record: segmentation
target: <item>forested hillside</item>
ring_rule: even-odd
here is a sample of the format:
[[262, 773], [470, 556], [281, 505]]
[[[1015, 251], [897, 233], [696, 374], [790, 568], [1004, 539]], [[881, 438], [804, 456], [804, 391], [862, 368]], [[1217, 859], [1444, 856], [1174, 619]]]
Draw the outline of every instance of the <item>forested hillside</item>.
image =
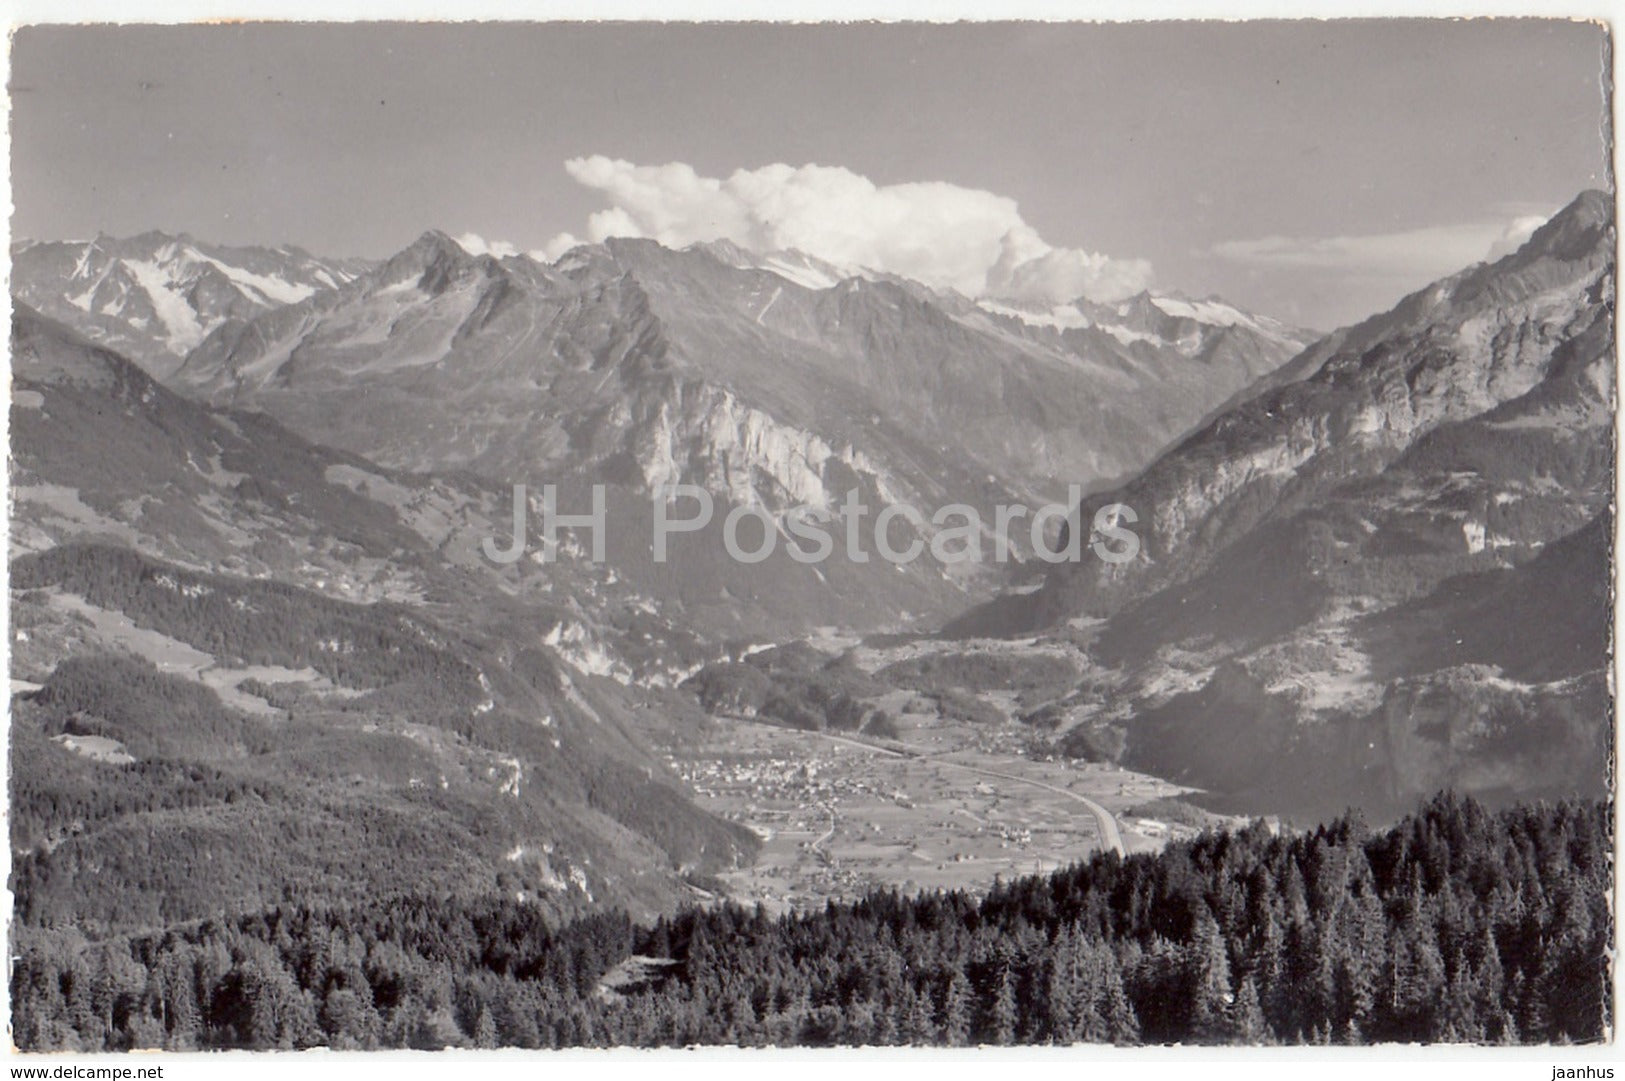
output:
[[77, 933], [21, 928], [11, 986], [15, 1040], [24, 1048], [494, 1046], [755, 1044], [1196, 1043], [1443, 1041], [1550, 1043], [1603, 1038], [1609, 940], [1609, 811], [1603, 802], [1525, 805], [1492, 815], [1473, 800], [1444, 794], [1389, 830], [1372, 833], [1351, 815], [1309, 833], [1277, 837], [1259, 824], [1237, 833], [1215, 832], [1125, 861], [1109, 854], [1051, 875], [996, 886], [980, 900], [959, 892], [904, 897], [890, 891], [780, 919], [732, 905], [690, 910], [644, 927], [611, 913], [552, 928], [532, 905], [422, 897], [329, 909], [285, 908], [91, 943]]
[[702, 813], [637, 736], [623, 690], [572, 671], [541, 648], [540, 634], [505, 638], [440, 623], [428, 610], [385, 602], [361, 605], [279, 582], [200, 572], [110, 544], [60, 545], [12, 562], [13, 674], [39, 684], [12, 699], [11, 884], [20, 925], [76, 928], [89, 936], [146, 931], [220, 912], [251, 912], [291, 900], [339, 906], [422, 891], [441, 896], [517, 895], [557, 916], [607, 904], [650, 915], [696, 895], [689, 880], [748, 860], [757, 840], [747, 829]]

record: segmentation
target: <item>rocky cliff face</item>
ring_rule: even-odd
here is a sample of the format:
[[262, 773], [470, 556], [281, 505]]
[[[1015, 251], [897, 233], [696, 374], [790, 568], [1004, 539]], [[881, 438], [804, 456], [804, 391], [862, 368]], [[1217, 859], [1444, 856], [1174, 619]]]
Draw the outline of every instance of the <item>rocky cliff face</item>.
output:
[[[554, 462], [655, 454], [645, 429], [664, 428], [680, 450], [695, 449], [700, 474], [718, 446], [778, 448], [777, 430], [815, 455], [858, 456], [919, 488], [990, 474], [1006, 492], [1096, 485], [1137, 466], [1225, 396], [1284, 361], [1304, 344], [1300, 333], [1217, 304], [1162, 318], [1159, 335], [1128, 316], [1116, 327], [1126, 342], [1099, 327], [1051, 327], [895, 280], [831, 279], [834, 269], [783, 253], [766, 259], [709, 245], [677, 253], [645, 241], [617, 241], [572, 252], [556, 265], [469, 255], [446, 237], [430, 234], [368, 276], [242, 326], [227, 326], [195, 349], [176, 383], [217, 400], [255, 400], [302, 428], [328, 430], [338, 413], [371, 396], [424, 421], [411, 435], [360, 412], [336, 437], [394, 464], [453, 464], [504, 473]], [[785, 490], [806, 490], [808, 477], [777, 474], [806, 464], [768, 460], [754, 464]], [[725, 413], [751, 427], [723, 437], [717, 424]]]
[[1366, 726], [1371, 730], [1374, 763], [1389, 806], [1417, 800], [1421, 793], [1446, 787], [1498, 796], [1563, 798], [1576, 790], [1601, 794], [1608, 787], [1609, 726], [1605, 721], [1613, 706], [1600, 673], [1540, 685], [1506, 680], [1498, 667], [1467, 665], [1394, 682]]
[[[1494, 264], [1472, 268], [1412, 296], [1392, 312], [1312, 347], [1291, 366], [1313, 371], [1221, 415], [1124, 487], [1096, 497], [1087, 508], [1118, 501], [1135, 508], [1143, 522], [1141, 559], [1123, 566], [1087, 562], [1057, 570], [1042, 597], [1039, 620], [1109, 613], [1160, 588], [1190, 580], [1208, 568], [1220, 553], [1267, 522], [1282, 522], [1355, 479], [1377, 477], [1436, 429], [1479, 419], [1508, 428], [1544, 427], [1584, 434], [1605, 425], [1611, 408], [1612, 204], [1598, 193], [1588, 193], [1542, 228], [1523, 248]], [[1568, 413], [1556, 414], [1541, 404], [1560, 397]], [[1497, 422], [1487, 419], [1500, 406], [1509, 412]]]
[[[297, 431], [390, 466], [418, 471], [465, 469], [500, 483], [606, 482], [645, 497], [664, 483], [700, 484], [719, 498], [718, 519], [735, 506], [832, 508], [852, 489], [871, 507], [904, 500], [929, 513], [947, 503], [969, 503], [991, 520], [997, 502], [1041, 502], [1064, 495], [1069, 482], [1093, 486], [1131, 469], [1242, 384], [1282, 362], [1303, 343], [1288, 328], [1213, 302], [1147, 315], [1098, 313], [1085, 325], [1051, 326], [897, 279], [851, 275], [793, 252], [756, 256], [722, 244], [673, 251], [643, 240], [579, 248], [552, 265], [472, 254], [433, 232], [366, 275], [250, 321], [222, 326], [195, 349], [171, 382], [208, 400], [265, 409]], [[748, 591], [782, 630], [843, 617], [815, 594], [843, 595], [863, 625], [895, 625], [961, 608], [1001, 569], [949, 573], [941, 565], [824, 567], [822, 578], [774, 559], [775, 583], [789, 590], [775, 602], [773, 584], [714, 565], [685, 589], [693, 603]], [[623, 572], [659, 589], [663, 570], [629, 566]], [[648, 508], [630, 527], [642, 533], [646, 561]]]
[[465, 474], [431, 476], [386, 469], [357, 456], [305, 441], [263, 414], [208, 409], [160, 385], [132, 362], [19, 305], [12, 338], [12, 542], [18, 552], [39, 552], [89, 535], [123, 544], [156, 558], [252, 578], [273, 578], [350, 601], [406, 603], [482, 598], [476, 605], [499, 611], [508, 601], [523, 602], [536, 637], [557, 630], [579, 658], [601, 657], [590, 666], [623, 682], [669, 683], [712, 655], [693, 633], [662, 611], [658, 600], [573, 549], [551, 565], [498, 566], [481, 553], [488, 537], [506, 543], [511, 527], [511, 495], [499, 486]]
[[1347, 803], [1395, 807], [1446, 784], [1497, 795], [1603, 791], [1611, 707], [1605, 684], [1613, 449], [1613, 228], [1611, 200], [1588, 192], [1506, 258], [1441, 281], [1385, 314], [1318, 343], [1293, 362], [1298, 379], [1269, 387], [1217, 417], [1122, 488], [1090, 499], [1084, 513], [1109, 500], [1136, 509], [1142, 553], [1122, 566], [1090, 560], [1054, 568], [1039, 593], [996, 614], [1039, 627], [1069, 621], [1092, 628], [1092, 653], [1112, 674], [1100, 717], [1127, 729], [1128, 761], [1206, 786], [1246, 809], [1333, 811]]

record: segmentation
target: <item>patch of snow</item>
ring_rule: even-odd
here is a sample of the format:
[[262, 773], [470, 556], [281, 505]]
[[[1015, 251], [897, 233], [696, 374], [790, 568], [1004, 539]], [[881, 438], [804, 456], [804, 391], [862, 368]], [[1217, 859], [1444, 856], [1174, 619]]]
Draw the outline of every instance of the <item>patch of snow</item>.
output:
[[95, 241], [86, 244], [76, 262], [74, 270], [70, 276], [70, 280], [76, 280], [86, 275], [89, 269], [89, 260], [95, 249]]
[[985, 299], [978, 302], [980, 307], [990, 312], [1015, 318], [1031, 326], [1062, 330], [1088, 327], [1092, 323], [1074, 304], [1056, 305], [1044, 312], [1007, 304], [992, 300]]
[[171, 351], [180, 353], [188, 351], [199, 343], [206, 333], [195, 312], [180, 294], [171, 289], [171, 282], [163, 268], [155, 262], [126, 258], [121, 261], [149, 297], [155, 311], [166, 330]]
[[1166, 296], [1152, 296], [1151, 303], [1167, 314], [1179, 318], [1184, 318], [1215, 326], [1242, 326], [1262, 332], [1267, 332], [1256, 320], [1232, 306], [1214, 300], [1190, 301]]
[[777, 287], [774, 291], [772, 295], [757, 315], [755, 320], [758, 325], [762, 324], [763, 319], [769, 310], [782, 294], [782, 287]]
[[382, 296], [398, 294], [417, 289], [418, 278], [409, 277], [386, 285], [373, 291], [373, 296]]
[[774, 253], [763, 261], [761, 268], [802, 287], [817, 291], [827, 290], [838, 284], [839, 280], [804, 264], [799, 265], [790, 262], [780, 253]]
[[1162, 344], [1162, 339], [1147, 333], [1116, 325], [1098, 324], [1099, 329], [1111, 335], [1124, 345], [1130, 345], [1136, 342], [1148, 342], [1156, 344]]
[[[257, 274], [250, 271], [221, 262], [200, 252], [189, 251], [188, 254], [218, 269], [252, 300], [263, 302], [268, 301], [283, 304], [296, 303], [307, 298], [315, 292], [314, 287], [300, 283], [292, 283], [281, 278]], [[261, 296], [250, 295], [249, 290], [256, 292]]]

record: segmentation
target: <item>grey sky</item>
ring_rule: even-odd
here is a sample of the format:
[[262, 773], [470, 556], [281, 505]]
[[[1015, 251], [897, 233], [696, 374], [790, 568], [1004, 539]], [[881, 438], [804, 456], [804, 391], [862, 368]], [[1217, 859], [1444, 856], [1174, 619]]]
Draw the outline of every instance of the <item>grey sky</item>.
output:
[[647, 166], [682, 161], [709, 178], [775, 163], [841, 165], [879, 184], [936, 180], [1008, 196], [1047, 244], [1151, 261], [1157, 287], [1222, 295], [1280, 317], [1326, 328], [1372, 312], [1466, 259], [1479, 258], [1514, 219], [1549, 214], [1584, 188], [1605, 185], [1603, 32], [1584, 23], [1500, 22], [905, 26], [402, 25], [23, 29], [13, 41], [14, 234], [46, 239], [167, 229], [223, 242], [295, 243], [324, 254], [385, 256], [431, 225], [537, 248], [609, 204], [565, 172], [565, 160], [597, 153]]

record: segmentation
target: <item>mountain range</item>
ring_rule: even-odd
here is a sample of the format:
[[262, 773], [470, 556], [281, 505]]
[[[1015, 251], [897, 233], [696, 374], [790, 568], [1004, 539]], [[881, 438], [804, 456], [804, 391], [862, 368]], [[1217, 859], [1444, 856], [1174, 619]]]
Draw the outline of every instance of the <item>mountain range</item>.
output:
[[[647, 744], [651, 699], [667, 724], [705, 724], [695, 707], [647, 682], [635, 693], [571, 650], [581, 637], [566, 586], [551, 601], [516, 604], [497, 578], [482, 573], [460, 531], [479, 516], [480, 490], [384, 474], [357, 458], [306, 443], [262, 414], [214, 412], [164, 389], [132, 363], [19, 305], [13, 330], [13, 677], [26, 691], [16, 708], [13, 848], [35, 912], [93, 927], [154, 924], [270, 904], [295, 883], [341, 900], [438, 888], [456, 893], [517, 892], [562, 913], [605, 902], [653, 912], [696, 893], [686, 880], [748, 860], [756, 838], [695, 808]], [[102, 802], [81, 794], [108, 762], [133, 763], [121, 796]], [[648, 649], [663, 640], [657, 618], [604, 603], [600, 613], [643, 616], [636, 636]]]
[[1145, 522], [1138, 559], [1122, 564], [1087, 561], [1053, 568], [1041, 590], [986, 607], [963, 626], [1086, 626], [1102, 670], [1079, 712], [1127, 726], [1129, 763], [1246, 798], [1246, 806], [1312, 801], [1319, 811], [1374, 797], [1395, 807], [1444, 785], [1530, 794], [1605, 790], [1609, 756], [1608, 617], [1614, 446], [1613, 218], [1611, 197], [1588, 191], [1543, 226], [1518, 251], [1435, 283], [1382, 314], [1317, 342], [1130, 482], [1086, 502], [1083, 521], [1101, 504], [1125, 503]]
[[[58, 297], [41, 311], [116, 349], [151, 320], [81, 308], [73, 292], [108, 252], [122, 252], [105, 277], [121, 283], [130, 267], [197, 267], [234, 282], [278, 280], [291, 303], [257, 307], [239, 292], [230, 314], [209, 306], [170, 321], [209, 331], [175, 361], [173, 333], [129, 353], [173, 389], [214, 405], [263, 411], [305, 438], [360, 455], [385, 468], [440, 475], [459, 470], [501, 486], [558, 484], [581, 495], [560, 508], [586, 507], [586, 486], [608, 481], [613, 515], [609, 565], [644, 591], [677, 603], [685, 620], [716, 634], [781, 636], [821, 625], [879, 627], [947, 617], [987, 593], [994, 574], [953, 572], [935, 563], [803, 566], [779, 552], [754, 568], [722, 561], [717, 528], [676, 541], [669, 567], [650, 561], [651, 494], [661, 483], [698, 483], [717, 496], [716, 524], [735, 506], [829, 508], [855, 488], [870, 506], [904, 501], [924, 509], [967, 502], [991, 520], [997, 503], [1055, 500], [1075, 482], [1088, 491], [1134, 471], [1218, 404], [1299, 351], [1310, 335], [1221, 303], [1143, 296], [1109, 310], [1080, 301], [1063, 320], [881, 276], [849, 275], [795, 252], [757, 257], [718, 243], [675, 252], [644, 240], [580, 247], [550, 266], [522, 256], [473, 255], [444, 234], [430, 232], [394, 257], [369, 266], [346, 261], [323, 268], [300, 252], [242, 251], [239, 269], [186, 240], [152, 236], [71, 247], [27, 244], [15, 254], [21, 299]], [[148, 303], [167, 310], [213, 294], [180, 289], [150, 293]], [[307, 290], [312, 272], [333, 284]]]
[[[1511, 254], [1440, 281], [1365, 322], [1321, 337], [1220, 300], [1165, 293], [1045, 307], [962, 295], [793, 253], [614, 239], [547, 262], [473, 252], [433, 231], [386, 260], [325, 259], [290, 248], [228, 248], [161, 234], [14, 248], [12, 469], [14, 745], [13, 842], [25, 918], [140, 927], [273, 904], [292, 883], [329, 897], [505, 891], [564, 912], [608, 902], [645, 913], [722, 892], [713, 876], [753, 860], [758, 836], [699, 809], [655, 750], [712, 730], [691, 681], [773, 643], [867, 634], [868, 673], [821, 670], [818, 650], [784, 650], [745, 676], [767, 701], [790, 685], [833, 709], [922, 688], [896, 644], [998, 641], [1001, 671], [1044, 668], [1018, 702], [987, 682], [931, 690], [941, 711], [1031, 727], [1037, 751], [1105, 758], [1202, 789], [1210, 806], [1253, 813], [1390, 812], [1444, 785], [1498, 798], [1605, 793], [1612, 705], [1606, 676], [1613, 471], [1613, 214], [1610, 196], [1587, 192]], [[731, 561], [719, 539], [729, 509], [833, 508], [850, 489], [868, 503], [996, 505], [1062, 499], [1074, 483], [1086, 493], [1082, 522], [1110, 502], [1135, 510], [1141, 547], [1131, 562], [955, 567], [920, 561]], [[566, 513], [584, 512], [594, 483], [608, 488], [606, 560], [588, 559], [580, 537], [544, 562], [531, 514], [532, 558], [498, 565], [480, 553], [485, 538], [507, 541], [513, 486], [552, 484]], [[676, 538], [668, 564], [649, 553], [654, 494], [673, 481], [702, 486], [718, 505], [710, 528]], [[114, 764], [131, 783], [115, 799], [96, 780]]]
[[152, 232], [129, 238], [98, 236], [87, 242], [23, 243], [13, 246], [13, 295], [38, 310], [76, 328], [91, 339], [131, 357], [159, 379], [171, 373], [191, 349], [222, 324], [241, 321], [351, 280], [366, 264], [360, 260], [320, 259], [291, 246], [272, 249], [217, 246], [198, 242], [187, 236]]

